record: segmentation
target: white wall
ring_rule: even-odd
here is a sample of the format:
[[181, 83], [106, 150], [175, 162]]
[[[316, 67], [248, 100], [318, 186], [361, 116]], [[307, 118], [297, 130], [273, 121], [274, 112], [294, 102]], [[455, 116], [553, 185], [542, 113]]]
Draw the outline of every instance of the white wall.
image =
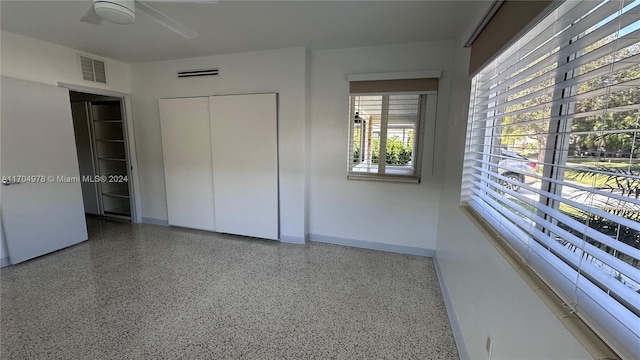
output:
[[[77, 50], [4, 31], [0, 31], [0, 75], [8, 77], [58, 86], [58, 82], [111, 91], [130, 93], [130, 65], [116, 61], [95, 56], [94, 57], [105, 61], [108, 80], [108, 85], [85, 81], [82, 79], [77, 57]], [[5, 264], [7, 255], [3, 231], [0, 222], [0, 263]]]
[[77, 56], [78, 50], [61, 46], [1, 30], [0, 35], [0, 74], [3, 76], [58, 86], [59, 82], [125, 93], [130, 93], [130, 65], [97, 56], [92, 56], [105, 61], [108, 85], [82, 80]]
[[447, 145], [443, 154], [445, 165], [438, 221], [437, 261], [471, 359], [486, 359], [485, 344], [487, 335], [494, 336], [494, 348], [493, 359], [587, 359], [591, 357], [488, 241], [458, 208], [470, 89], [470, 81], [467, 75], [469, 54], [466, 49], [456, 46], [454, 75], [452, 85], [450, 116], [448, 120]]
[[[306, 89], [305, 85], [307, 52], [304, 47], [285, 49], [137, 64], [133, 64], [132, 81], [134, 122], [141, 182], [143, 218], [166, 221], [167, 214], [158, 102], [159, 98], [274, 92], [279, 93], [279, 156], [280, 178], [280, 230], [282, 236], [303, 239], [305, 232], [305, 194], [304, 167], [305, 153]], [[215, 77], [177, 79], [177, 70], [201, 69], [210, 67], [219, 67], [220, 75]]]
[[[454, 42], [446, 41], [321, 51], [313, 51], [311, 57], [310, 94], [310, 106], [311, 116], [309, 230], [310, 238], [330, 237], [428, 249], [435, 249], [438, 206], [440, 199], [440, 182], [441, 154], [434, 156], [433, 149], [441, 148], [440, 140], [434, 145], [435, 139], [441, 139], [447, 118], [451, 60]], [[348, 74], [414, 71], [419, 70], [442, 70], [438, 100], [437, 133], [425, 133], [424, 143], [422, 179], [421, 184], [389, 183], [347, 179], [348, 101], [349, 93]]]

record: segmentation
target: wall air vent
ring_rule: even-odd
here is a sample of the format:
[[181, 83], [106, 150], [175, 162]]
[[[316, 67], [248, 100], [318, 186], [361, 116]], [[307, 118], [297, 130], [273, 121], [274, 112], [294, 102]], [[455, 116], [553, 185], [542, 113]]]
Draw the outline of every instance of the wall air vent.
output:
[[210, 68], [212, 69], [190, 70], [178, 71], [177, 74], [178, 78], [202, 77], [207, 76], [218, 76], [219, 72], [218, 68]]
[[105, 63], [102, 61], [90, 58], [82, 55], [78, 55], [79, 57], [80, 66], [83, 80], [91, 81], [106, 84], [107, 82], [106, 78]]

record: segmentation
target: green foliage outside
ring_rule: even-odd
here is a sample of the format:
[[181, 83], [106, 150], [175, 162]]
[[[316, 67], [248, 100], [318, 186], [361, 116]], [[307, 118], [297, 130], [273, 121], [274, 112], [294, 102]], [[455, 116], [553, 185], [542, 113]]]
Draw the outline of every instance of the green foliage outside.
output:
[[[403, 141], [398, 136], [394, 136], [387, 139], [386, 148], [386, 164], [391, 165], [405, 165], [411, 161], [412, 151], [411, 145], [405, 145]], [[380, 143], [379, 139], [374, 139], [372, 143], [372, 163], [379, 164]]]
[[360, 147], [356, 144], [354, 144], [353, 149], [353, 154], [352, 161], [355, 165], [356, 164], [360, 162]]
[[[609, 152], [630, 154], [638, 152], [634, 147], [635, 134], [628, 129], [638, 129], [638, 113], [632, 107], [630, 111], [604, 111], [596, 115], [583, 118], [578, 121], [574, 120], [572, 126], [572, 132], [604, 131], [601, 133], [581, 135], [577, 136], [574, 146], [583, 149], [593, 150], [603, 147]], [[634, 86], [622, 86], [611, 93], [587, 98], [575, 102], [575, 111], [580, 113], [598, 111], [603, 109], [636, 105], [640, 93], [640, 87]], [[578, 93], [582, 94], [616, 84], [623, 84], [629, 81], [640, 78], [640, 63], [614, 72], [609, 76], [607, 75], [593, 78], [579, 86]], [[614, 53], [603, 57], [584, 65], [581, 69], [582, 74], [611, 65], [614, 61], [640, 54], [640, 43], [632, 45], [618, 50]], [[611, 36], [600, 41], [585, 50], [585, 52], [593, 51], [615, 40], [615, 37]], [[606, 133], [607, 129], [615, 129], [620, 132]]]
[[[410, 136], [408, 146], [398, 136], [394, 136], [387, 139], [386, 150], [386, 164], [391, 165], [406, 165], [412, 160], [412, 140]], [[379, 164], [380, 144], [380, 140], [375, 138], [372, 142], [372, 164]], [[353, 149], [353, 163], [358, 163], [360, 156], [360, 148], [358, 144], [354, 142]]]
[[[597, 187], [604, 191], [631, 198], [629, 202], [614, 202], [610, 204], [606, 201], [595, 198], [591, 201], [591, 205], [619, 217], [635, 221], [640, 221], [640, 212], [631, 200], [640, 198], [640, 189], [639, 170], [621, 167], [587, 166], [572, 169], [572, 174], [567, 178], [574, 181], [597, 183]], [[589, 227], [618, 240], [636, 249], [640, 248], [640, 232], [634, 229], [603, 217], [570, 206], [562, 203], [560, 210], [578, 221], [585, 223]], [[589, 243], [637, 268], [640, 268], [639, 260], [613, 249], [593, 239], [586, 237]], [[579, 230], [561, 224], [560, 226], [582, 238], [584, 234]], [[580, 191], [572, 193], [574, 197], [588, 194]], [[608, 174], [594, 173], [595, 170], [607, 173]]]
[[[585, 223], [590, 228], [637, 249], [640, 242], [640, 233], [634, 229], [616, 223], [606, 218], [579, 210], [575, 210], [579, 214], [567, 214], [575, 220]], [[585, 238], [588, 243], [613, 256], [627, 263], [637, 269], [640, 269], [640, 264], [639, 260], [602, 243], [585, 235], [582, 231], [559, 222], [559, 226], [565, 230], [581, 238]], [[630, 210], [620, 210], [616, 215], [629, 219], [638, 221], [640, 214], [639, 212]], [[615, 214], [615, 210], [611, 209], [607, 211]]]
[[[637, 110], [633, 108], [640, 96], [640, 87], [628, 85], [617, 88], [612, 92], [587, 97], [574, 102], [573, 113], [594, 113], [594, 115], [583, 117], [577, 117], [570, 122], [572, 137], [569, 150], [571, 154], [598, 153], [601, 148], [606, 149], [607, 156], [638, 157], [640, 149], [635, 144], [637, 133], [631, 130], [640, 129], [640, 121]], [[556, 79], [550, 75], [558, 65], [554, 63], [517, 82], [514, 87], [539, 77], [550, 76], [547, 80], [533, 87], [526, 88], [507, 97], [510, 103], [503, 111], [513, 114], [504, 117], [500, 125], [500, 145], [511, 148], [522, 146], [521, 153], [539, 153], [538, 161], [543, 161], [549, 131], [551, 112], [550, 114], [553, 92], [543, 90], [547, 88], [552, 89]], [[579, 95], [602, 89], [610, 85], [623, 84], [640, 78], [640, 63], [608, 74], [596, 77], [579, 85], [571, 90], [572, 94]], [[576, 70], [573, 76], [577, 76], [610, 66], [614, 62], [640, 54], [640, 43], [635, 43], [611, 54], [587, 63]], [[615, 40], [616, 36], [610, 36], [586, 48], [581, 55], [583, 56]], [[604, 109], [630, 106], [629, 111], [608, 111]], [[614, 132], [606, 131], [612, 129], [618, 130]], [[540, 62], [547, 60], [541, 57]]]

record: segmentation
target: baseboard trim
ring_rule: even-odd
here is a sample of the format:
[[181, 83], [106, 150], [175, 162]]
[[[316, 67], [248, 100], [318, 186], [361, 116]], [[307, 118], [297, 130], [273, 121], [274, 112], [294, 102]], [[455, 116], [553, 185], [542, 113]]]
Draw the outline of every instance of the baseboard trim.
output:
[[0, 268], [2, 268], [7, 266], [11, 263], [10, 262], [8, 257], [2, 257], [4, 258], [0, 258]]
[[165, 226], [169, 226], [168, 220], [159, 219], [146, 217], [142, 217], [142, 223], [156, 225]]
[[388, 244], [368, 241], [349, 239], [337, 237], [313, 234], [308, 235], [310, 241], [316, 242], [327, 243], [346, 246], [369, 249], [388, 252], [428, 257], [432, 257], [436, 254], [434, 250], [402, 245]]
[[286, 243], [303, 245], [307, 243], [307, 241], [304, 237], [294, 236], [285, 235], [281, 235], [280, 238], [280, 242]]
[[439, 284], [445, 305], [448, 317], [452, 330], [456, 344], [460, 359], [464, 360], [471, 359], [466, 346], [460, 325], [455, 314], [454, 307], [443, 279], [439, 265], [437, 260], [437, 256], [433, 256], [433, 260]]

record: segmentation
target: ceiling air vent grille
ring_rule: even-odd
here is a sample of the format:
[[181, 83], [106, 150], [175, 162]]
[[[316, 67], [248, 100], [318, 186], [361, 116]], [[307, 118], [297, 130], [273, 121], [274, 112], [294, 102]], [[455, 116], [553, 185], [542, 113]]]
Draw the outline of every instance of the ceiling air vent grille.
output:
[[90, 58], [85, 56], [79, 55], [81, 69], [82, 75], [83, 80], [91, 81], [106, 84], [107, 82], [106, 80], [105, 63], [102, 61]]
[[219, 72], [218, 68], [212, 68], [210, 69], [192, 70], [177, 71], [178, 78], [202, 77], [207, 76], [218, 76]]

